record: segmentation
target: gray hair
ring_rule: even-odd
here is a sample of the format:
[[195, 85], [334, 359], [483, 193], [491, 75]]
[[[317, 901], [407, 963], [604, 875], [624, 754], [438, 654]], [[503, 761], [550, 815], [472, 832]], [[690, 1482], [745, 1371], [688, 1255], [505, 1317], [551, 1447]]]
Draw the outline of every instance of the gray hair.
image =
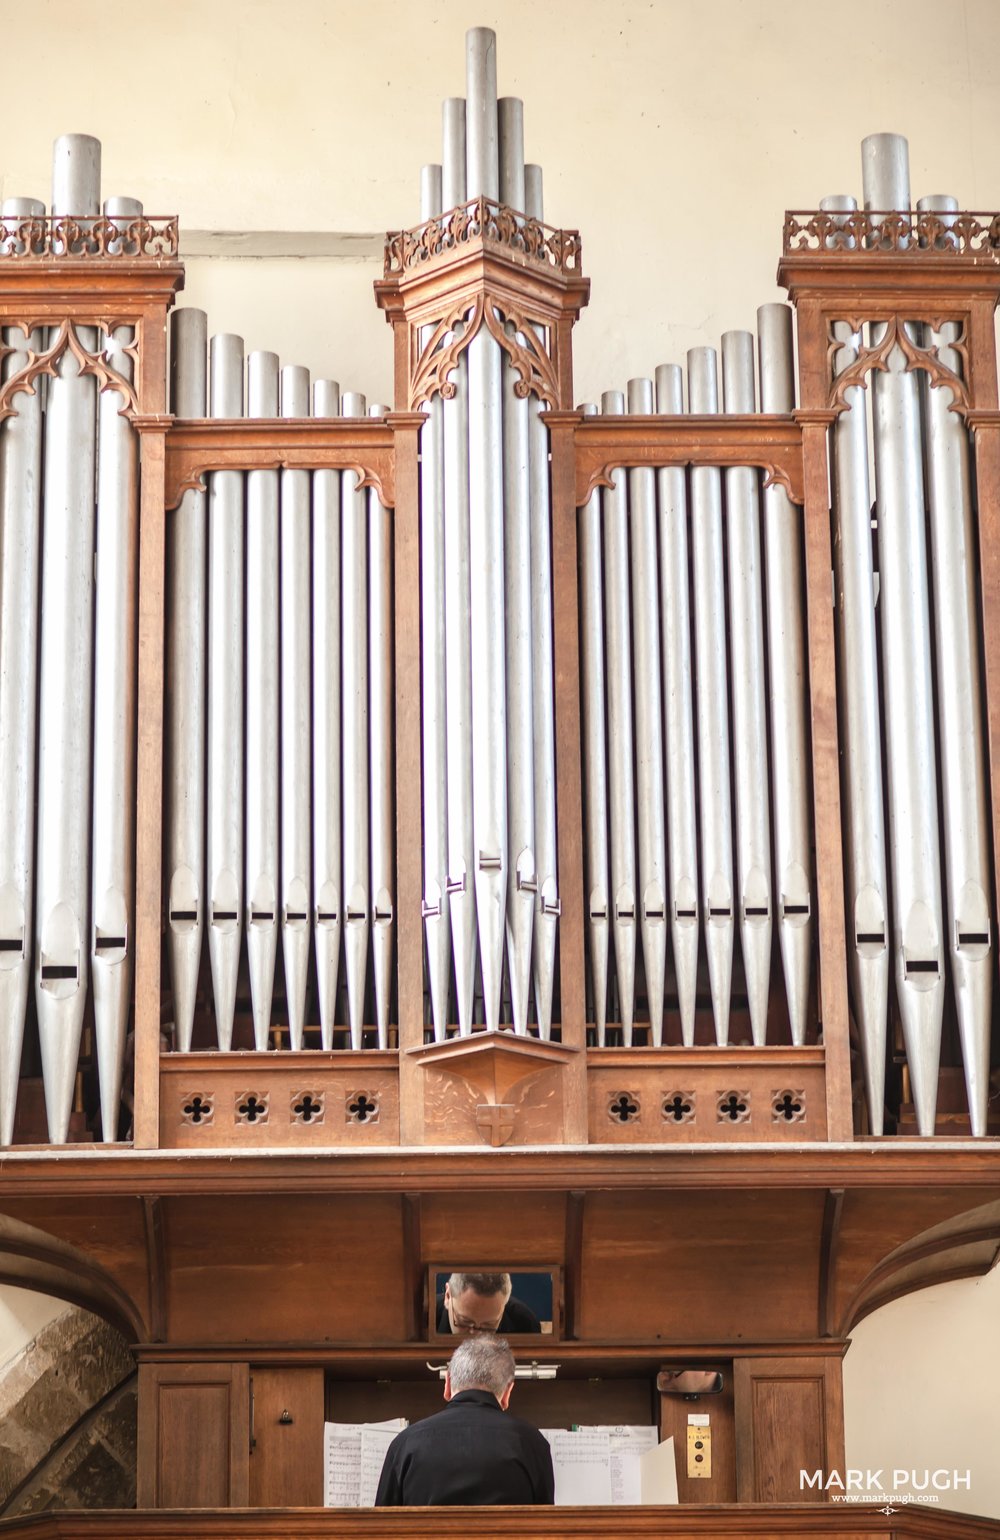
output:
[[452, 1299], [470, 1290], [476, 1295], [489, 1298], [502, 1293], [505, 1302], [509, 1299], [512, 1288], [510, 1273], [475, 1273], [455, 1272], [450, 1275], [448, 1282]]
[[450, 1383], [453, 1395], [470, 1388], [490, 1391], [499, 1399], [515, 1377], [515, 1361], [506, 1339], [490, 1333], [479, 1333], [464, 1340], [454, 1351], [449, 1362]]

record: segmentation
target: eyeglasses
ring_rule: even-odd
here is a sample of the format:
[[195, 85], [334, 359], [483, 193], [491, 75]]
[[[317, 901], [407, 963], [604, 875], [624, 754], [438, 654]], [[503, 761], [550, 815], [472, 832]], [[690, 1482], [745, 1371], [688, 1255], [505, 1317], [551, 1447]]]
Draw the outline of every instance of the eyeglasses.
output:
[[474, 1333], [495, 1333], [499, 1327], [503, 1312], [493, 1320], [487, 1322], [475, 1321], [461, 1314], [456, 1309], [453, 1301], [449, 1295], [447, 1302], [447, 1309], [453, 1330]]

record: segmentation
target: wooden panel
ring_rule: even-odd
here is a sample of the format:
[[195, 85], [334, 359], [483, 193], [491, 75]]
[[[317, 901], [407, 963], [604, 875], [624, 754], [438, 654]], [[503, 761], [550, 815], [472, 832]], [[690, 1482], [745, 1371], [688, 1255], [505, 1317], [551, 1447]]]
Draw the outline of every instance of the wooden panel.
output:
[[843, 1406], [840, 1362], [828, 1359], [738, 1359], [735, 1366], [737, 1498], [742, 1502], [784, 1502], [825, 1501], [825, 1492], [810, 1488], [802, 1490], [800, 1471], [843, 1469]]
[[321, 1368], [256, 1368], [251, 1373], [252, 1445], [249, 1462], [249, 1502], [252, 1507], [323, 1506], [323, 1462], [324, 1376]]
[[227, 1147], [243, 1149], [341, 1147], [360, 1148], [399, 1144], [398, 1071], [395, 1052], [306, 1051], [288, 1055], [271, 1052], [166, 1054], [160, 1060], [160, 1148], [204, 1149]]
[[196, 1508], [246, 1505], [248, 1499], [249, 1431], [249, 1378], [247, 1364], [142, 1364], [139, 1373], [139, 1413], [137, 1467], [137, 1502], [144, 1507]]
[[823, 1201], [820, 1192], [698, 1192], [662, 1191], [644, 1193], [593, 1193], [588, 1196], [585, 1218], [578, 1330], [581, 1339], [699, 1344], [732, 1341], [780, 1341], [816, 1335]]
[[330, 1197], [320, 1203], [303, 1194], [229, 1197], [225, 1202], [211, 1197], [166, 1200], [169, 1249], [168, 1310], [173, 1340], [194, 1343], [300, 1341], [371, 1342], [404, 1340], [406, 1314], [400, 1198], [394, 1194]]
[[646, 1053], [641, 1050], [591, 1050], [588, 1054], [589, 1139], [595, 1143], [660, 1143], [665, 1144], [817, 1141], [827, 1138], [823, 1048], [672, 1050], [668, 1053]]
[[[682, 1396], [662, 1395], [658, 1397], [660, 1404], [660, 1439], [674, 1437], [679, 1499], [681, 1503], [728, 1503], [736, 1501], [735, 1400], [732, 1364], [720, 1364], [724, 1377], [724, 1388], [721, 1394], [703, 1396], [693, 1400]], [[688, 1419], [691, 1414], [709, 1416], [712, 1445], [711, 1478], [692, 1478], [687, 1475], [687, 1439]]]
[[428, 1194], [423, 1198], [421, 1214], [422, 1259], [425, 1263], [438, 1260], [453, 1266], [482, 1257], [503, 1257], [505, 1267], [563, 1263], [565, 1238], [565, 1195], [558, 1193], [518, 1191], [516, 1206], [511, 1203], [510, 1193], [466, 1193]]
[[[552, 1381], [517, 1380], [511, 1400], [511, 1410], [537, 1427], [569, 1427], [573, 1424], [651, 1424], [655, 1421], [653, 1377], [564, 1379], [560, 1376]], [[403, 1415], [413, 1422], [443, 1409], [443, 1383], [429, 1372], [420, 1380], [336, 1381], [329, 1385], [327, 1403], [330, 1420], [382, 1420]], [[430, 1359], [436, 1364], [445, 1362], [448, 1354], [430, 1351]], [[526, 1356], [518, 1349], [518, 1358]]]

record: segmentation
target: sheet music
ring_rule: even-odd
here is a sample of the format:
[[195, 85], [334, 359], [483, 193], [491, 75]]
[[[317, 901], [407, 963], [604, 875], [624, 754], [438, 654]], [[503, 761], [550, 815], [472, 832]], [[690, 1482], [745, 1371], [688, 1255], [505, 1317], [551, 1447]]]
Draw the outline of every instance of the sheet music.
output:
[[556, 1505], [590, 1506], [677, 1503], [673, 1440], [660, 1444], [655, 1426], [629, 1425], [600, 1425], [572, 1429], [542, 1429], [552, 1449]]
[[606, 1430], [584, 1428], [576, 1430], [542, 1430], [551, 1446], [555, 1481], [555, 1505], [602, 1506], [611, 1504], [612, 1497], [610, 1438]]
[[331, 1507], [372, 1507], [386, 1450], [396, 1434], [408, 1425], [406, 1418], [396, 1418], [377, 1423], [325, 1423], [324, 1428], [324, 1505]]

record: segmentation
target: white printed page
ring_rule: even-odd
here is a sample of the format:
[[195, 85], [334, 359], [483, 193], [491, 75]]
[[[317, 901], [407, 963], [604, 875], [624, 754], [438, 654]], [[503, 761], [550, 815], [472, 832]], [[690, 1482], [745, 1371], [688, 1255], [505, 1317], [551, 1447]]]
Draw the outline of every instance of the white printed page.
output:
[[541, 1430], [551, 1446], [555, 1481], [555, 1504], [569, 1506], [606, 1506], [612, 1504], [612, 1488], [610, 1438], [605, 1430], [585, 1428], [570, 1432], [565, 1430]]
[[372, 1424], [354, 1423], [325, 1423], [324, 1428], [324, 1505], [330, 1507], [347, 1507], [374, 1506], [374, 1500], [385, 1452], [395, 1435], [408, 1425], [405, 1417]]

